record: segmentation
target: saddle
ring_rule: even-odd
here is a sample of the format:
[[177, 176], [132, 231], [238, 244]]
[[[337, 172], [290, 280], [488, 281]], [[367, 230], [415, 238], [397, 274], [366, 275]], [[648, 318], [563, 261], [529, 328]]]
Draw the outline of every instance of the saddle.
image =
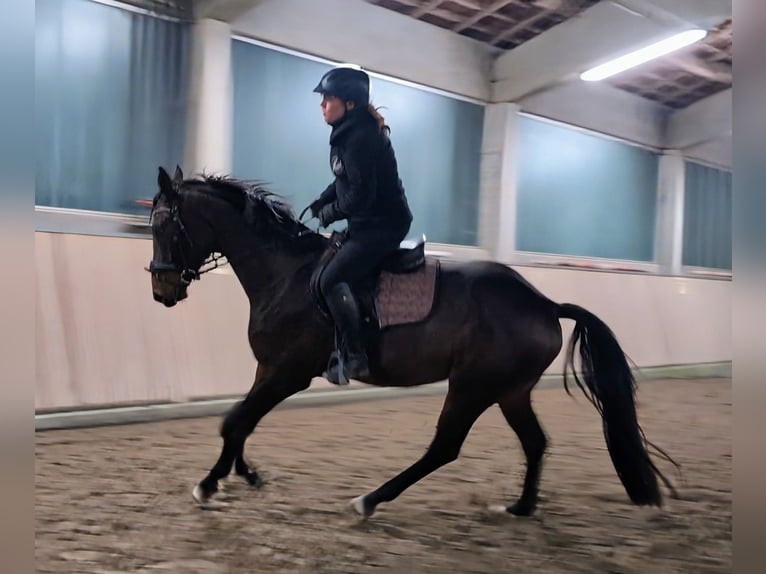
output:
[[[422, 322], [428, 318], [434, 306], [440, 268], [439, 259], [425, 255], [425, 235], [415, 238], [405, 239], [394, 253], [384, 260], [369, 277], [350, 286], [358, 302], [362, 323], [362, 337], [371, 365], [375, 357], [378, 339], [383, 331], [392, 327]], [[325, 268], [342, 246], [346, 238], [346, 232], [335, 232], [331, 235], [329, 245], [313, 272], [310, 282], [310, 292], [320, 312], [328, 322], [332, 322], [332, 317], [319, 288], [319, 281]], [[330, 361], [339, 360], [342, 344], [336, 328], [335, 349]]]

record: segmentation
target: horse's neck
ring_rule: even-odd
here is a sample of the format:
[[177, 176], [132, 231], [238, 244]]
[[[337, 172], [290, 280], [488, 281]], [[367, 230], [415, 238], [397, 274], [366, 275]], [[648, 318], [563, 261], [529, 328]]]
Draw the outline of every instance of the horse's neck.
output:
[[319, 260], [321, 249], [301, 255], [286, 246], [263, 240], [256, 235], [252, 224], [248, 222], [239, 210], [235, 210], [229, 202], [219, 201], [204, 204], [208, 222], [212, 225], [217, 237], [219, 250], [227, 259], [254, 309], [270, 308], [269, 315], [273, 315], [273, 309], [281, 307], [277, 304], [283, 297], [290, 297], [294, 287], [302, 280], [298, 276], [299, 269], [316, 264]]
[[298, 270], [315, 259], [318, 261], [319, 254], [314, 255], [310, 254], [300, 256], [290, 253], [284, 247], [262, 244], [244, 224], [239, 230], [236, 224], [226, 230], [225, 236], [221, 238], [221, 248], [249, 299], [255, 306], [261, 306], [267, 302], [271, 302], [285, 292], [286, 284], [293, 280]]
[[236, 263], [232, 262], [232, 267], [249, 299], [254, 302], [273, 299], [285, 283], [292, 279], [300, 264], [297, 259], [288, 257], [281, 253], [262, 248], [258, 250], [247, 252], [246, 257], [235, 258]]

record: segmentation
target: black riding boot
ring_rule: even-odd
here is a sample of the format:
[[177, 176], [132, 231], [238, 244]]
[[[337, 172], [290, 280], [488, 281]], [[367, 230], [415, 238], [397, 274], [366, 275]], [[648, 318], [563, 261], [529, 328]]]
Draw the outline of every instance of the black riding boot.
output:
[[369, 377], [368, 359], [363, 345], [361, 327], [361, 320], [357, 302], [348, 284], [344, 282], [332, 288], [326, 296], [327, 305], [340, 332], [342, 341], [343, 373], [338, 372], [336, 363], [328, 370], [327, 379], [337, 384], [347, 384], [348, 380], [353, 379], [364, 381]]

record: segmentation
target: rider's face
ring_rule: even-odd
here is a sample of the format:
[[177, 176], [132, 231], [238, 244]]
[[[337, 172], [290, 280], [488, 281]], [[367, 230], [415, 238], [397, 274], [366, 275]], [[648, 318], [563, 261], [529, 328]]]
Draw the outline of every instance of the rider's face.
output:
[[331, 124], [340, 119], [345, 113], [346, 106], [342, 100], [333, 96], [323, 95], [320, 105], [322, 109], [323, 117], [326, 123]]

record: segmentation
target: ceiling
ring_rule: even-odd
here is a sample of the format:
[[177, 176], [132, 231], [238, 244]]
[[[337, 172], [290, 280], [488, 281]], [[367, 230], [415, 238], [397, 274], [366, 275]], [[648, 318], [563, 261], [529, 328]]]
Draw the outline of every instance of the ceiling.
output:
[[194, 0], [118, 0], [121, 2], [132, 5], [150, 12], [166, 16], [182, 19], [190, 19], [193, 15], [193, 6]]
[[599, 0], [573, 0], [568, 2], [557, 0], [539, 0], [535, 1], [513, 0], [504, 1], [486, 0], [367, 0], [368, 2], [418, 19], [480, 41], [502, 50], [509, 50], [529, 40], [597, 3]]
[[707, 37], [699, 43], [642, 67], [637, 67], [609, 80], [611, 84], [628, 91], [676, 109], [683, 108], [695, 102], [732, 87], [732, 21], [728, 20], [711, 31]]
[[[565, 21], [578, 17], [582, 12], [599, 3], [599, 0], [364, 0], [369, 3], [388, 9], [471, 38], [496, 49], [498, 54], [509, 52]], [[732, 23], [729, 19], [717, 24], [701, 42], [606, 80], [615, 87], [636, 94], [672, 109], [681, 109], [732, 86]]]

